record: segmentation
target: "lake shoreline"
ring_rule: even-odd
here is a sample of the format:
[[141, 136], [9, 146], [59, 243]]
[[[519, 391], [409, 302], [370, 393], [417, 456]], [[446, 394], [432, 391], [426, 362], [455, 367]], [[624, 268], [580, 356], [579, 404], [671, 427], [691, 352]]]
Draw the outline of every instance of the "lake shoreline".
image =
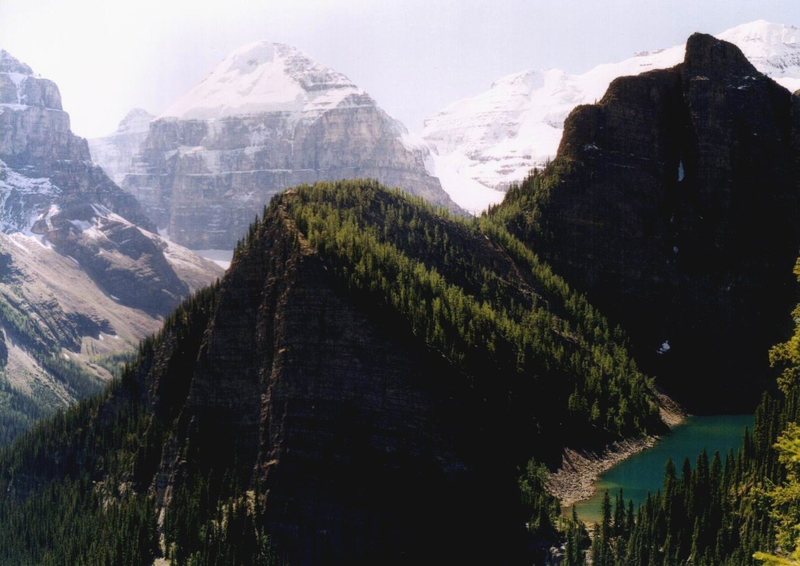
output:
[[[561, 464], [558, 469], [550, 474], [547, 480], [548, 491], [560, 501], [563, 510], [567, 510], [577, 503], [591, 498], [596, 492], [596, 485], [601, 475], [625, 460], [656, 445], [661, 437], [654, 435], [645, 435], [640, 437], [616, 441], [606, 446], [602, 452], [567, 448], [563, 451]], [[684, 423], [688, 416], [672, 399], [662, 394], [658, 394], [660, 415], [663, 422], [671, 429]]]
[[548, 491], [559, 500], [563, 510], [567, 510], [577, 503], [591, 498], [596, 493], [596, 484], [602, 474], [627, 459], [645, 450], [653, 447], [658, 442], [658, 436], [644, 436], [638, 438], [622, 440], [610, 444], [600, 453], [584, 450], [580, 451], [568, 448], [563, 451], [561, 464], [555, 472], [551, 473], [547, 480]]

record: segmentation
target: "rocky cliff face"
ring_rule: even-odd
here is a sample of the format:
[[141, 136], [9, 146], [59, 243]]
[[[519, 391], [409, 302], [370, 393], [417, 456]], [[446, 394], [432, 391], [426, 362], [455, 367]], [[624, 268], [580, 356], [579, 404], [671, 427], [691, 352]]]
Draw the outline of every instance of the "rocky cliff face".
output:
[[123, 119], [115, 132], [105, 137], [88, 140], [92, 160], [101, 167], [115, 183], [121, 184], [126, 174], [130, 172], [133, 159], [147, 135], [150, 122], [156, 117], [142, 109], [137, 108], [130, 111]]
[[95, 202], [102, 205], [147, 229], [154, 230], [154, 225], [144, 214], [134, 198], [120, 189], [92, 162], [86, 140], [72, 134], [68, 114], [62, 110], [60, 95], [55, 84], [34, 74], [29, 67], [13, 58], [9, 53], [2, 51], [0, 55], [0, 148], [0, 159], [10, 168], [29, 178], [46, 178], [61, 190], [58, 199], [63, 208], [73, 203]]
[[457, 210], [437, 180], [425, 171], [426, 148], [408, 143], [405, 128], [377, 107], [374, 100], [339, 73], [319, 65], [289, 46], [260, 42], [233, 52], [205, 79], [151, 124], [149, 133], [123, 186], [138, 198], [151, 218], [177, 242], [195, 249], [231, 249], [270, 198], [290, 186], [324, 180], [370, 177], [428, 199], [432, 203]]
[[55, 83], [36, 76], [30, 68], [0, 50], [0, 248], [3, 259], [0, 280], [0, 387], [3, 391], [0, 412], [4, 433], [0, 438], [3, 443], [28, 426], [33, 419], [95, 391], [109, 378], [114, 357], [132, 348], [143, 337], [157, 329], [162, 317], [191, 292], [208, 284], [222, 273], [216, 266], [147, 230], [154, 227], [132, 196], [122, 191], [91, 161], [86, 141], [73, 135]]
[[768, 346], [779, 341], [792, 300], [792, 268], [798, 249], [798, 138], [798, 98], [756, 70], [737, 47], [707, 35], [695, 34], [688, 40], [684, 62], [674, 68], [614, 80], [599, 104], [578, 107], [568, 118], [556, 161], [544, 176], [530, 179], [504, 203], [500, 212], [552, 265], [628, 331], [642, 367], [694, 409], [732, 409], [750, 406], [766, 382]]

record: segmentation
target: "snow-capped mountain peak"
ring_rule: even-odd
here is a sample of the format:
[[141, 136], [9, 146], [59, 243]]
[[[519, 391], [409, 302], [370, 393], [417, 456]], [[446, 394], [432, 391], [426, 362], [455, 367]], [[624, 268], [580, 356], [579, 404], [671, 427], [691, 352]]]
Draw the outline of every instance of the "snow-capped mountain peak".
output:
[[115, 133], [116, 135], [131, 134], [147, 132], [150, 123], [154, 118], [154, 116], [145, 110], [140, 108], [135, 108], [130, 110], [121, 121]]
[[764, 55], [773, 56], [784, 54], [800, 47], [800, 30], [798, 26], [774, 23], [764, 20], [756, 20], [727, 30], [717, 35], [719, 39], [736, 43], [744, 53], [756, 56], [760, 54]]
[[213, 119], [267, 112], [318, 113], [339, 106], [351, 95], [365, 95], [347, 77], [314, 61], [297, 49], [284, 44], [261, 41], [246, 45], [232, 52], [204, 79], [163, 113], [160, 118], [173, 117], [184, 119]]
[[[640, 52], [623, 61], [599, 65], [582, 74], [571, 74], [557, 69], [519, 72], [496, 80], [488, 90], [475, 96], [454, 102], [425, 121], [421, 137], [430, 144], [433, 156], [430, 167], [440, 178], [445, 189], [458, 204], [472, 211], [503, 199], [503, 193], [499, 190], [523, 179], [533, 167], [540, 166], [555, 155], [562, 135], [564, 120], [576, 105], [598, 101], [615, 78], [673, 66], [684, 60], [685, 44], [669, 48]], [[721, 32], [717, 37], [737, 45], [756, 68], [792, 91], [800, 89], [800, 28], [758, 20]]]

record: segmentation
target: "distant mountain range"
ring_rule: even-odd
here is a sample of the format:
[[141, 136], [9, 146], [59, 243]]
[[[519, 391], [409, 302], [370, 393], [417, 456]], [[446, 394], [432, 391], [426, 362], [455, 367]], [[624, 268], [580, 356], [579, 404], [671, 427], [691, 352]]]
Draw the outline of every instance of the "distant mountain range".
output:
[[[614, 78], [675, 66], [682, 61], [685, 45], [641, 53], [617, 63], [601, 64], [580, 75], [557, 69], [524, 71], [497, 79], [487, 91], [451, 104], [426, 120], [423, 130], [410, 136], [403, 125], [385, 114], [368, 95], [340, 73], [320, 65], [293, 47], [262, 42], [245, 46], [232, 53], [203, 80], [155, 119], [143, 111], [131, 111], [113, 135], [89, 141], [93, 157], [119, 184], [130, 174], [124, 186], [137, 196], [160, 227], [178, 241], [195, 248], [232, 247], [234, 233], [244, 230], [254, 211], [279, 190], [295, 184], [323, 179], [371, 177], [421, 196], [440, 206], [477, 213], [501, 201], [509, 185], [522, 181], [535, 166], [541, 168], [556, 154], [568, 113], [578, 105], [598, 101]], [[738, 46], [758, 70], [792, 91], [800, 88], [800, 30], [794, 26], [758, 20], [732, 28], [716, 36]]]

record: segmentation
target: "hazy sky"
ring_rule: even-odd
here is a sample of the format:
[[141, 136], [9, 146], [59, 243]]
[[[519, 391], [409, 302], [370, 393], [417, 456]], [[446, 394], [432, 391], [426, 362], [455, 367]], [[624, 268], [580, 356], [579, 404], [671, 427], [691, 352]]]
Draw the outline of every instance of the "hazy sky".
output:
[[693, 30], [714, 33], [756, 19], [800, 25], [800, 0], [497, 0], [261, 0], [0, 0], [0, 46], [33, 67], [36, 72], [57, 82], [76, 134], [88, 136], [108, 134], [130, 108], [139, 106], [157, 114], [200, 79], [233, 48], [261, 38], [295, 45], [317, 60], [342, 72], [371, 94], [386, 111], [416, 131], [424, 119], [451, 101], [483, 91], [497, 78], [516, 71], [556, 67], [578, 73], [600, 63], [627, 58], [637, 51], [680, 44]]

